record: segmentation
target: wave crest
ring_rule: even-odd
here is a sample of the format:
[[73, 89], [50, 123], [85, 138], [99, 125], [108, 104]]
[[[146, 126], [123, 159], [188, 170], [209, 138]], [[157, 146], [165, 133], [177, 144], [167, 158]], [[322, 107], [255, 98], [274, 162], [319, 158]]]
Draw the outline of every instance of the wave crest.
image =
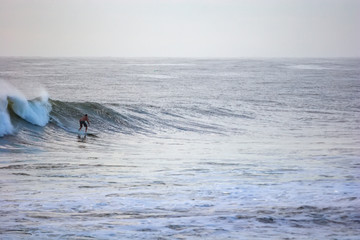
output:
[[51, 111], [51, 105], [48, 101], [48, 96], [46, 92], [43, 93], [42, 96], [32, 100], [27, 100], [23, 94], [17, 89], [12, 85], [3, 80], [0, 80], [0, 89], [1, 87], [0, 96], [0, 135], [1, 137], [8, 134], [12, 134], [14, 130], [10, 117], [9, 110], [16, 114], [17, 116], [30, 123], [39, 126], [45, 126], [49, 121], [49, 114]]
[[45, 126], [49, 121], [49, 114], [51, 110], [51, 106], [48, 101], [45, 101], [41, 99], [36, 99], [29, 101], [28, 100], [16, 97], [8, 97], [9, 106], [14, 112], [17, 115], [28, 122], [29, 122], [35, 125], [41, 126]]

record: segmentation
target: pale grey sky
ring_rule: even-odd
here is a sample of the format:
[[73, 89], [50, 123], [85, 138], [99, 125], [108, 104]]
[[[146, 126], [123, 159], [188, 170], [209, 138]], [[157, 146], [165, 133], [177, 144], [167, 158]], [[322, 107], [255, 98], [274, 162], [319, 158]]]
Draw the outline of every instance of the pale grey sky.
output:
[[0, 56], [100, 56], [123, 57], [360, 57], [360, 0], [0, 0]]

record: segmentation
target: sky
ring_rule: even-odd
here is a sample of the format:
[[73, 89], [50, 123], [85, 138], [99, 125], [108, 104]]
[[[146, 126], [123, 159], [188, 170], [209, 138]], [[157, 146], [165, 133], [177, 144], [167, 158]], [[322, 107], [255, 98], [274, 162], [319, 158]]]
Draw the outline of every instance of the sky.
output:
[[254, 57], [360, 57], [360, 0], [0, 0], [0, 56], [87, 57], [229, 57], [233, 58]]

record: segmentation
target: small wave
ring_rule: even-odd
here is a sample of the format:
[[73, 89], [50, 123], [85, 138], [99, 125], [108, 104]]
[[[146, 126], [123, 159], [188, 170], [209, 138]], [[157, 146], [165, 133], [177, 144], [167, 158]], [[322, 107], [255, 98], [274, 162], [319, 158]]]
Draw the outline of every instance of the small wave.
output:
[[328, 70], [329, 68], [318, 65], [312, 64], [299, 64], [297, 65], [293, 65], [288, 67], [291, 68], [296, 69], [307, 70]]
[[[135, 76], [141, 78], [159, 79], [171, 79], [176, 78], [176, 77], [168, 75], [160, 74], [131, 74], [131, 76]], [[129, 73], [128, 75], [130, 75]]]

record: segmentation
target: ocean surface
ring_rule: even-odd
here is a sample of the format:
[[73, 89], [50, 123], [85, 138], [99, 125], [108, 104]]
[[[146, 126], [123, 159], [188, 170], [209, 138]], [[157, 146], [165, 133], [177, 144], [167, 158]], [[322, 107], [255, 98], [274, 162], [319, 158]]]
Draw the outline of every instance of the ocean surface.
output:
[[[360, 59], [178, 59], [156, 58], [127, 59], [105, 58], [0, 58], [0, 239], [249, 239], [359, 239], [360, 233]], [[80, 116], [88, 114], [91, 124], [86, 135], [78, 132]]]

